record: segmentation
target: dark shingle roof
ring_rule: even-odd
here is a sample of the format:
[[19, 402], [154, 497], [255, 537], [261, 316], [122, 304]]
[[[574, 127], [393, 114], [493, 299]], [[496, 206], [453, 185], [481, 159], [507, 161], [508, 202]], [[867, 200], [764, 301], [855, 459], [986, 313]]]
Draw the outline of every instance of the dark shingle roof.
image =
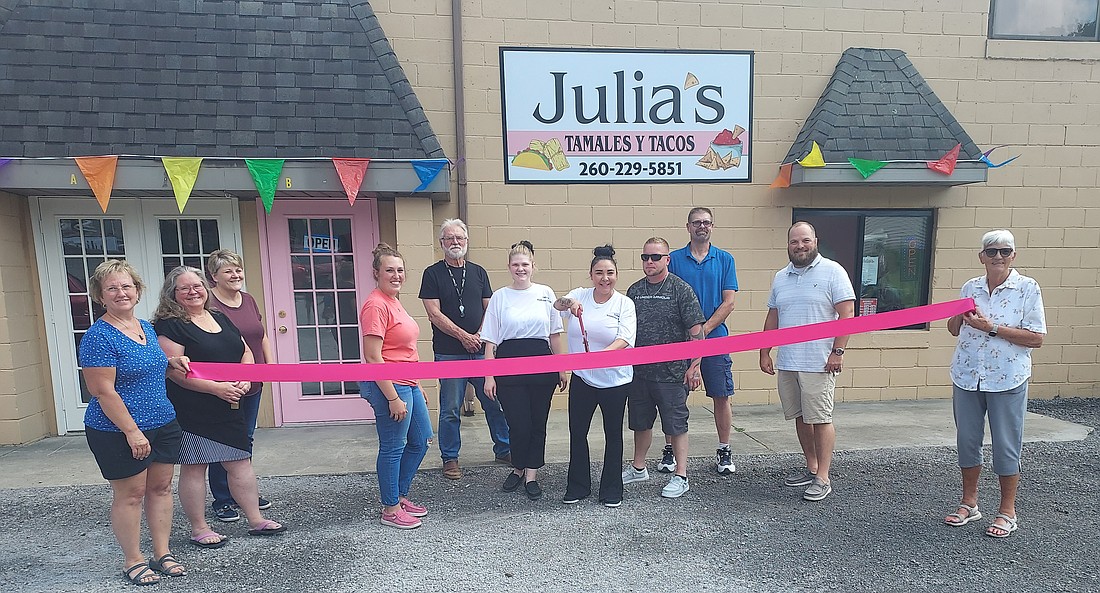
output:
[[445, 156], [442, 149], [368, 1], [348, 0], [0, 0], [0, 156], [74, 156], [94, 154], [130, 154], [182, 156], [324, 157], [343, 156], [407, 159]]
[[793, 162], [808, 154], [813, 140], [819, 144], [825, 161], [845, 163], [849, 157], [874, 160], [937, 160], [961, 142], [960, 159], [978, 159], [982, 152], [938, 98], [902, 50], [890, 49], [849, 48], [842, 55], [830, 80], [783, 162]]

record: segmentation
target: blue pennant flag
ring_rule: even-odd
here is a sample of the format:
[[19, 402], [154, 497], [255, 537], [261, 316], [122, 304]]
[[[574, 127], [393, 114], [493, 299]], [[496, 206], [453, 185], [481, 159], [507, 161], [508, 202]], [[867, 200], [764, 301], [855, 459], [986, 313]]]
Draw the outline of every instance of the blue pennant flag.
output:
[[412, 191], [417, 192], [423, 191], [432, 183], [439, 173], [448, 163], [447, 159], [431, 159], [427, 160], [413, 161], [412, 165], [417, 175], [422, 183]]

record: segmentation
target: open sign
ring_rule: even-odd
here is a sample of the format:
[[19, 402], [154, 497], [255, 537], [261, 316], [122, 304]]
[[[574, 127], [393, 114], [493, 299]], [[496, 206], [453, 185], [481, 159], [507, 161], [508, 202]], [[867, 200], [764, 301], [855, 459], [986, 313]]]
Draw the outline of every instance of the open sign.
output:
[[315, 253], [331, 253], [339, 251], [338, 240], [340, 239], [329, 236], [323, 235], [306, 235], [304, 238], [304, 246], [306, 250]]

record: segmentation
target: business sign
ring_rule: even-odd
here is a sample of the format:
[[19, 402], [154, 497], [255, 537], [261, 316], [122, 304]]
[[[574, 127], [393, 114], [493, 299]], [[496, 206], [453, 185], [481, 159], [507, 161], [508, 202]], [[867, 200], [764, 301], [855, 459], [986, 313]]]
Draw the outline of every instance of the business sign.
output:
[[339, 239], [337, 238], [325, 235], [305, 235], [304, 240], [304, 246], [305, 250], [314, 253], [333, 253], [339, 251]]
[[500, 58], [505, 183], [706, 183], [751, 181], [751, 139], [753, 52], [741, 51], [574, 49], [501, 47]]

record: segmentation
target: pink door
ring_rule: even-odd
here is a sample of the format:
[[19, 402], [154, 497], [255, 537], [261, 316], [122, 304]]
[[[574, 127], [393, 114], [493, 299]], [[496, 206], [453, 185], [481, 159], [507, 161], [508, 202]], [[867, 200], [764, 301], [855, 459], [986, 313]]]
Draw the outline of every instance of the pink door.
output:
[[[268, 298], [267, 324], [277, 362], [281, 364], [332, 364], [361, 362], [361, 346], [358, 319], [359, 305], [374, 287], [371, 253], [378, 242], [377, 206], [374, 200], [360, 199], [353, 206], [343, 200], [276, 200], [271, 214], [265, 214], [258, 201], [262, 244], [266, 245], [265, 269]], [[300, 383], [273, 383], [276, 424], [336, 421], [357, 421], [373, 419], [373, 409], [360, 396], [357, 382], [308, 381]]]

